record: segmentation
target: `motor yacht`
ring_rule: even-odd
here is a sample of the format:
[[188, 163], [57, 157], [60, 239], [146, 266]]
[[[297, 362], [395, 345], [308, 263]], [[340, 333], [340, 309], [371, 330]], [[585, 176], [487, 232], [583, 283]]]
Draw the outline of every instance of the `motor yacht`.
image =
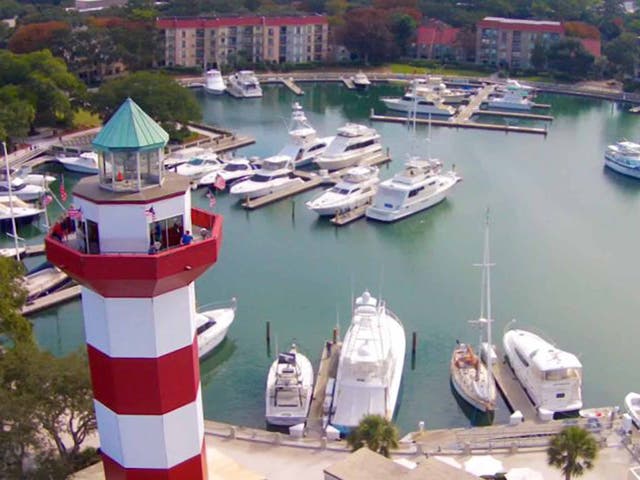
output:
[[491, 98], [486, 102], [487, 108], [494, 108], [510, 110], [518, 110], [527, 111], [532, 109], [534, 104], [529, 98], [521, 96], [520, 94], [512, 92], [507, 92], [500, 96]]
[[351, 77], [351, 80], [355, 88], [359, 90], [364, 90], [368, 88], [371, 84], [371, 82], [368, 78], [366, 74], [361, 71]]
[[508, 79], [504, 85], [498, 85], [495, 90], [500, 93], [509, 93], [517, 95], [524, 98], [525, 97], [532, 98], [535, 93], [534, 87], [522, 84], [518, 80], [512, 79]]
[[245, 180], [237, 183], [230, 188], [230, 194], [243, 198], [253, 199], [282, 190], [303, 182], [302, 179], [293, 175], [292, 157], [284, 156], [273, 156], [263, 160], [261, 166], [252, 176]]
[[[51, 183], [57, 179], [53, 175], [40, 174], [32, 173], [31, 167], [24, 166], [18, 169], [11, 169], [10, 172], [12, 178], [18, 178], [22, 180], [26, 184], [42, 186], [46, 187]], [[0, 181], [6, 181], [6, 174], [3, 169], [0, 173]]]
[[8, 197], [0, 197], [0, 221], [3, 225], [11, 221], [12, 216], [18, 222], [24, 223], [25, 222], [31, 222], [36, 217], [43, 213], [44, 209], [33, 206], [14, 196], [11, 203]]
[[224, 166], [223, 162], [217, 154], [212, 152], [205, 152], [192, 158], [187, 162], [177, 166], [175, 169], [176, 173], [189, 178], [192, 181], [196, 181], [205, 175], [221, 171]]
[[165, 169], [173, 169], [178, 166], [187, 162], [192, 159], [207, 153], [207, 150], [201, 147], [190, 147], [181, 149], [171, 153], [170, 155], [164, 158], [163, 162]]
[[247, 70], [242, 70], [229, 76], [227, 86], [227, 92], [231, 95], [237, 98], [253, 98], [262, 97], [263, 93], [259, 82], [253, 71]]
[[619, 173], [636, 178], [640, 178], [640, 144], [627, 141], [620, 141], [613, 145], [609, 145], [605, 151], [604, 157], [606, 166]]
[[338, 183], [314, 199], [306, 203], [306, 207], [320, 215], [336, 215], [340, 213], [345, 213], [361, 206], [368, 204], [371, 200], [376, 191], [379, 181], [378, 168], [373, 166], [357, 166], [348, 170]]
[[507, 359], [516, 376], [537, 409], [541, 417], [548, 417], [558, 413], [571, 413], [579, 411], [582, 407], [582, 364], [575, 355], [559, 349], [537, 335], [530, 332], [518, 329], [506, 331], [503, 338], [503, 345]]
[[307, 417], [313, 392], [313, 367], [308, 358], [302, 354], [294, 344], [289, 351], [280, 353], [269, 369], [266, 386], [265, 397], [265, 416], [268, 424], [278, 426], [290, 426], [305, 422]]
[[316, 131], [308, 120], [302, 108], [298, 102], [295, 102], [292, 107], [292, 115], [289, 127], [288, 126], [289, 141], [280, 151], [277, 155], [282, 155], [291, 157], [294, 161], [296, 167], [308, 164], [323, 154], [334, 137], [329, 137], [319, 138]]
[[428, 76], [424, 78], [419, 78], [412, 81], [406, 93], [410, 93], [414, 91], [419, 95], [426, 96], [432, 93], [441, 98], [444, 104], [459, 104], [469, 99], [470, 93], [468, 90], [458, 89], [449, 89], [441, 77], [432, 76]]
[[225, 306], [201, 312], [196, 314], [196, 327], [199, 359], [202, 359], [215, 349], [224, 339], [235, 317], [236, 305], [235, 297]]
[[99, 170], [98, 159], [98, 154], [94, 152], [84, 152], [77, 156], [72, 156], [68, 157], [63, 155], [56, 157], [57, 161], [63, 165], [65, 169], [73, 172], [85, 174], [98, 174]]
[[454, 107], [445, 104], [442, 97], [433, 93], [427, 93], [423, 94], [414, 92], [406, 92], [402, 97], [382, 97], [381, 100], [388, 109], [398, 111], [410, 113], [415, 111], [418, 114], [426, 115], [451, 116], [455, 114], [456, 110]]
[[42, 185], [35, 185], [29, 184], [20, 178], [13, 178], [10, 183], [5, 180], [0, 180], [0, 201], [9, 201], [9, 185], [10, 187], [13, 198], [25, 201], [34, 201], [42, 198], [46, 190]]
[[336, 136], [322, 155], [315, 159], [315, 163], [322, 169], [333, 170], [341, 169], [356, 165], [363, 161], [375, 156], [382, 151], [382, 146], [380, 142], [380, 136], [375, 129], [363, 125], [351, 123], [348, 123], [344, 126], [339, 128]]
[[392, 222], [429, 208], [443, 201], [456, 183], [461, 179], [454, 170], [442, 173], [442, 163], [435, 159], [414, 157], [406, 162], [404, 170], [396, 174], [390, 179], [381, 182], [375, 195], [371, 206], [367, 208], [366, 213], [367, 218], [384, 222]]
[[481, 296], [482, 294], [480, 318], [472, 322], [479, 326], [482, 332], [486, 332], [486, 344], [481, 332], [478, 353], [484, 350], [487, 353], [483, 356], [475, 353], [471, 345], [457, 341], [453, 351], [450, 366], [451, 381], [454, 388], [461, 398], [473, 407], [482, 412], [491, 413], [495, 411], [496, 403], [496, 387], [492, 372], [493, 350], [491, 331], [492, 315], [491, 317], [490, 274], [491, 265], [489, 250], [489, 228], [488, 219], [485, 230], [485, 241], [482, 267], [483, 267]]
[[226, 86], [225, 81], [219, 70], [215, 69], [211, 69], [206, 72], [205, 77], [205, 84], [204, 88], [207, 93], [218, 95], [223, 94], [226, 90]]
[[397, 316], [387, 308], [383, 301], [379, 301], [366, 290], [354, 303], [352, 320], [345, 336], [340, 354], [329, 423], [344, 435], [357, 426], [364, 415], [377, 414], [389, 420], [392, 419], [397, 401], [404, 363], [405, 347], [405, 335], [404, 328]]
[[625, 396], [624, 405], [626, 412], [631, 416], [632, 420], [636, 427], [640, 428], [640, 394], [634, 392], [630, 392]]
[[235, 157], [223, 162], [223, 167], [220, 169], [207, 174], [200, 178], [198, 182], [199, 185], [213, 185], [218, 177], [222, 177], [224, 180], [226, 185], [236, 180], [245, 179], [253, 175], [256, 171], [255, 166], [245, 157]]

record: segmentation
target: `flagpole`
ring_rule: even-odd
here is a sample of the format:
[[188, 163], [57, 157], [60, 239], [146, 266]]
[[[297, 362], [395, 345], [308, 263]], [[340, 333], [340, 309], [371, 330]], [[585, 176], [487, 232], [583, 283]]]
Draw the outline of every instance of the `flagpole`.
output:
[[13, 206], [12, 179], [10, 175], [10, 171], [7, 151], [7, 147], [6, 142], [2, 141], [4, 155], [6, 176], [8, 185], [9, 201], [11, 219], [15, 251], [16, 260], [20, 262], [20, 257], [18, 239], [17, 230], [14, 213]]

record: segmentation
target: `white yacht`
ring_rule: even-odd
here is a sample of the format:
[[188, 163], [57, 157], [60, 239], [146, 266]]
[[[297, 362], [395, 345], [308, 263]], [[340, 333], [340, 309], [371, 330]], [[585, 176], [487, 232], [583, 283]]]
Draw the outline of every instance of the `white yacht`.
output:
[[229, 305], [223, 307], [201, 312], [196, 314], [196, 326], [199, 358], [203, 358], [215, 349], [224, 339], [235, 317], [236, 305], [236, 301], [234, 297], [229, 303]]
[[506, 84], [497, 86], [495, 91], [502, 93], [507, 93], [507, 92], [518, 95], [522, 97], [528, 97], [530, 98], [534, 96], [535, 91], [534, 87], [522, 84], [518, 80], [512, 79], [507, 79]]
[[13, 198], [25, 201], [34, 201], [42, 198], [46, 190], [42, 185], [35, 185], [29, 184], [20, 178], [13, 178], [10, 183], [5, 180], [0, 180], [0, 201], [9, 201], [9, 186], [11, 187], [11, 191]]
[[460, 179], [454, 170], [442, 173], [442, 163], [435, 159], [414, 157], [407, 161], [404, 170], [396, 174], [390, 179], [381, 182], [375, 195], [371, 206], [367, 208], [366, 213], [367, 218], [385, 222], [392, 222], [429, 208], [439, 203], [445, 199], [452, 188]]
[[627, 141], [622, 141], [608, 146], [604, 153], [605, 165], [616, 172], [636, 178], [640, 178], [640, 144]]
[[418, 95], [427, 96], [430, 94], [434, 94], [440, 97], [445, 104], [459, 104], [468, 99], [470, 95], [469, 91], [461, 89], [449, 89], [446, 85], [441, 77], [432, 76], [428, 76], [424, 78], [419, 78], [411, 81], [410, 86], [407, 90], [407, 94], [413, 92], [415, 87], [415, 91]]
[[237, 98], [253, 98], [262, 97], [263, 93], [259, 82], [253, 71], [247, 70], [242, 70], [229, 76], [227, 86], [227, 92], [231, 95]]
[[491, 265], [489, 250], [489, 226], [487, 217], [485, 232], [484, 256], [483, 254], [482, 294], [480, 318], [472, 322], [478, 325], [481, 329], [486, 331], [486, 343], [484, 343], [483, 334], [480, 335], [479, 352], [486, 351], [484, 356], [476, 354], [470, 344], [465, 344], [458, 342], [453, 351], [450, 365], [451, 381], [453, 386], [459, 395], [468, 403], [479, 411], [490, 413], [495, 412], [496, 400], [496, 385], [492, 374], [493, 350], [491, 331], [492, 315], [491, 317], [490, 270]]
[[307, 417], [313, 392], [313, 366], [307, 357], [300, 353], [294, 343], [288, 352], [279, 353], [277, 358], [272, 364], [268, 373], [265, 395], [265, 414], [267, 423], [276, 426], [290, 426], [305, 422]]
[[231, 194], [239, 197], [253, 199], [291, 187], [294, 185], [302, 183], [302, 179], [293, 175], [292, 158], [287, 156], [273, 156], [263, 160], [261, 166], [251, 177], [232, 186], [230, 190]]
[[224, 164], [217, 154], [212, 152], [205, 152], [192, 158], [185, 163], [178, 165], [175, 169], [176, 173], [186, 177], [195, 182], [205, 175], [222, 170]]
[[63, 165], [65, 169], [78, 173], [89, 174], [98, 174], [99, 170], [98, 161], [98, 154], [94, 152], [84, 152], [77, 156], [68, 157], [64, 155], [56, 157], [57, 161]]
[[382, 151], [382, 146], [380, 142], [380, 136], [375, 129], [359, 124], [348, 123], [344, 126], [339, 128], [336, 136], [321, 156], [315, 159], [315, 163], [322, 169], [333, 170], [341, 169], [359, 164], [361, 162], [378, 154]]
[[486, 102], [487, 107], [512, 110], [520, 110], [527, 111], [532, 109], [534, 104], [528, 97], [524, 97], [517, 93], [509, 91], [500, 96], [491, 98]]
[[163, 162], [165, 169], [173, 169], [178, 166], [187, 162], [192, 159], [204, 154], [207, 153], [207, 149], [200, 147], [187, 147], [189, 148], [180, 149], [174, 152], [164, 158]]
[[338, 183], [311, 201], [306, 202], [306, 207], [320, 215], [335, 215], [340, 213], [344, 213], [369, 203], [376, 192], [379, 181], [378, 168], [373, 166], [357, 166], [348, 170]]
[[366, 75], [360, 70], [358, 73], [351, 77], [351, 80], [356, 89], [360, 90], [364, 90], [368, 88], [371, 84], [371, 82]]
[[[53, 175], [39, 174], [32, 173], [31, 167], [24, 166], [18, 169], [11, 169], [10, 173], [13, 178], [18, 178], [22, 180], [26, 184], [42, 186], [47, 186], [51, 183], [57, 179]], [[0, 174], [0, 181], [6, 180], [6, 175], [4, 169]]]
[[33, 206], [14, 196], [12, 200], [12, 209], [8, 196], [6, 197], [0, 197], [0, 222], [10, 221], [12, 217], [19, 221], [29, 221], [44, 212], [44, 209]]
[[277, 155], [284, 155], [292, 158], [296, 167], [310, 163], [324, 153], [328, 145], [330, 144], [334, 137], [319, 138], [316, 131], [308, 120], [302, 108], [298, 102], [295, 102], [292, 107], [292, 115], [290, 124], [288, 128], [289, 137], [289, 141], [280, 151]]
[[392, 419], [397, 401], [404, 363], [405, 347], [405, 336], [404, 327], [394, 313], [389, 310], [384, 303], [371, 296], [366, 290], [355, 302], [352, 321], [346, 333], [340, 354], [331, 412], [330, 423], [344, 435], [356, 427], [364, 416], [370, 414], [378, 414], [389, 420]]
[[398, 111], [409, 113], [414, 112], [425, 115], [452, 116], [457, 110], [453, 107], [445, 104], [441, 96], [432, 93], [426, 94], [422, 94], [414, 92], [407, 92], [401, 97], [382, 97], [381, 101], [385, 104], [388, 109]]
[[636, 426], [636, 427], [640, 428], [640, 394], [634, 392], [630, 392], [625, 396], [624, 405], [627, 412], [631, 417], [633, 422]]
[[541, 417], [549, 417], [556, 413], [577, 412], [582, 408], [582, 365], [578, 358], [572, 354], [559, 349], [537, 335], [520, 329], [514, 329], [506, 332], [503, 338], [503, 344], [506, 356], [516, 376], [533, 402]]
[[226, 86], [225, 81], [219, 70], [215, 69], [211, 69], [206, 72], [205, 77], [205, 84], [204, 88], [207, 93], [218, 95], [223, 94], [226, 90]]
[[222, 168], [202, 176], [198, 182], [199, 185], [210, 185], [214, 183], [218, 177], [222, 177], [225, 181], [225, 185], [232, 181], [250, 177], [256, 172], [254, 165], [245, 157], [234, 157], [227, 161], [224, 161]]

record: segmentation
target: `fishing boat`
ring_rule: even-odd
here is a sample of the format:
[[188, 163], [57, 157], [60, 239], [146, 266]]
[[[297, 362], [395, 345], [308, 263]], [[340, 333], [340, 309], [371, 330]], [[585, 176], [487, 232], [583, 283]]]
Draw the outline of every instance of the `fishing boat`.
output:
[[630, 392], [625, 397], [624, 403], [625, 409], [632, 419], [636, 427], [640, 428], [640, 393]]
[[225, 81], [219, 70], [215, 69], [210, 69], [205, 74], [205, 83], [204, 88], [206, 92], [211, 94], [218, 95], [223, 94], [226, 90], [226, 86]]
[[347, 212], [367, 204], [371, 201], [376, 192], [379, 181], [378, 172], [378, 168], [373, 166], [359, 166], [350, 168], [337, 184], [324, 192], [320, 195], [312, 200], [306, 202], [307, 208], [315, 212], [319, 215], [334, 215]]
[[61, 155], [55, 158], [57, 161], [63, 165], [65, 169], [73, 172], [85, 174], [99, 174], [98, 154], [94, 152], [84, 152], [77, 156], [69, 156]]
[[455, 389], [462, 399], [481, 412], [490, 413], [495, 411], [496, 401], [496, 387], [492, 372], [493, 350], [491, 332], [491, 298], [490, 269], [491, 265], [489, 250], [489, 224], [487, 219], [485, 230], [485, 242], [483, 260], [482, 289], [480, 318], [473, 322], [481, 327], [481, 331], [486, 329], [486, 344], [481, 333], [478, 352], [485, 348], [484, 362], [480, 355], [476, 354], [470, 344], [465, 344], [458, 342], [453, 351], [450, 365], [451, 381]]
[[237, 183], [231, 187], [230, 194], [243, 198], [253, 199], [291, 187], [297, 184], [301, 184], [303, 180], [293, 174], [292, 159], [287, 156], [275, 156], [264, 159], [260, 167], [252, 176], [247, 179]]
[[234, 97], [239, 98], [255, 98], [262, 97], [263, 93], [259, 82], [253, 71], [249, 70], [242, 70], [229, 76], [227, 84], [227, 92]]
[[605, 159], [605, 166], [619, 173], [636, 178], [640, 178], [640, 144], [624, 140], [608, 146], [605, 151], [604, 157]]
[[562, 414], [577, 413], [582, 407], [582, 364], [575, 355], [558, 348], [534, 333], [519, 329], [513, 329], [506, 332], [503, 338], [503, 344], [506, 356], [516, 376], [537, 409], [541, 417], [547, 417]]
[[331, 425], [344, 435], [357, 426], [364, 415], [377, 414], [389, 420], [392, 419], [398, 397], [404, 363], [405, 347], [405, 335], [404, 328], [397, 316], [387, 308], [383, 301], [378, 301], [366, 290], [354, 303], [352, 320], [345, 336], [340, 354], [330, 420]]
[[309, 410], [313, 389], [313, 367], [308, 358], [299, 352], [297, 347], [294, 343], [288, 352], [279, 353], [277, 359], [272, 363], [268, 373], [265, 394], [265, 416], [268, 424], [278, 426], [290, 426], [305, 422]]
[[371, 84], [371, 82], [368, 78], [366, 74], [361, 71], [351, 77], [351, 80], [355, 88], [359, 90], [364, 90], [368, 88]]
[[328, 146], [324, 153], [314, 160], [320, 169], [334, 170], [341, 169], [356, 165], [379, 154], [382, 150], [379, 133], [374, 129], [363, 125], [351, 123], [347, 124], [339, 128], [335, 137]]
[[236, 305], [236, 299], [233, 297], [227, 306], [223, 306], [218, 308], [196, 313], [196, 326], [199, 358], [202, 359], [215, 349], [224, 339], [235, 317]]

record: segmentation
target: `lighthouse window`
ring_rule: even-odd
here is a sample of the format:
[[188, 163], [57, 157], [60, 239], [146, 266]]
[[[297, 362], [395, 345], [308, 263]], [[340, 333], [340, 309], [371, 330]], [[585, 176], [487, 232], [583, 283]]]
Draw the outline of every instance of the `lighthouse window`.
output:
[[183, 218], [181, 215], [159, 220], [149, 223], [149, 246], [155, 246], [158, 241], [160, 244], [158, 250], [179, 246], [183, 231]]

